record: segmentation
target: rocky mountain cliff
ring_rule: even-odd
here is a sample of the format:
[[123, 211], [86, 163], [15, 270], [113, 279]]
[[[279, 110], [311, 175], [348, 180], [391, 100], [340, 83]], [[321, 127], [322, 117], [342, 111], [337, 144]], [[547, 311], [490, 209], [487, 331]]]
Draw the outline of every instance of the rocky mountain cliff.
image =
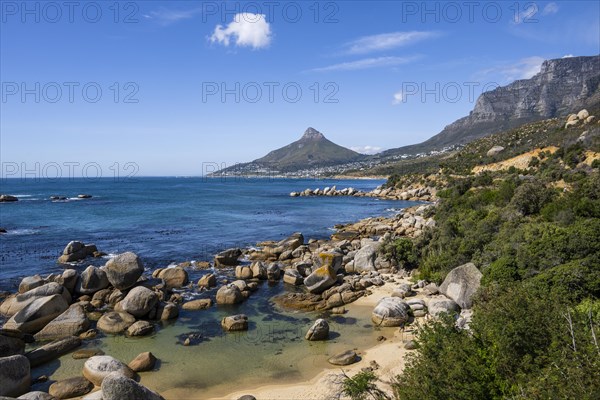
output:
[[544, 119], [563, 116], [573, 111], [600, 104], [600, 55], [547, 60], [542, 64], [540, 72], [530, 79], [518, 80], [508, 85], [483, 93], [477, 100], [473, 111], [466, 117], [460, 119], [447, 126], [438, 134], [423, 143], [387, 150], [382, 156], [420, 153], [460, 144], [464, 144], [478, 138], [509, 129], [531, 122]]

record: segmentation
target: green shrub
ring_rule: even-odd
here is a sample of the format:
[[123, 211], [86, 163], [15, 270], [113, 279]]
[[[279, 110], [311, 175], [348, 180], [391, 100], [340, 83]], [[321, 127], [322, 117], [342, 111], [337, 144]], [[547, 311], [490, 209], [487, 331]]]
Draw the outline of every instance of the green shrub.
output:
[[377, 400], [389, 399], [389, 397], [375, 385], [377, 378], [373, 372], [369, 371], [362, 371], [351, 377], [344, 374], [345, 377], [342, 383], [342, 394], [349, 397], [353, 400], [363, 400], [370, 398]]
[[407, 238], [401, 238], [387, 241], [382, 245], [381, 252], [387, 260], [395, 260], [398, 264], [400, 266], [404, 268], [413, 268], [416, 266], [418, 258], [415, 249], [411, 240]]
[[537, 214], [542, 208], [546, 204], [552, 199], [553, 194], [551, 190], [546, 188], [540, 181], [533, 181], [531, 182], [525, 182], [515, 190], [512, 200], [512, 204], [518, 210], [525, 215], [530, 215]]

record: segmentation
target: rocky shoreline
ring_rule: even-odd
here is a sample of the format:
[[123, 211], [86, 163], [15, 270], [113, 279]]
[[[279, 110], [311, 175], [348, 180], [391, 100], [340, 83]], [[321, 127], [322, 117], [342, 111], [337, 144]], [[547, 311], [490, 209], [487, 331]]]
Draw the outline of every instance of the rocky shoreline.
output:
[[[332, 315], [345, 313], [348, 306], [360, 299], [372, 296], [373, 288], [392, 287], [391, 295], [380, 299], [372, 311], [372, 321], [376, 326], [403, 327], [418, 318], [428, 318], [444, 311], [458, 311], [470, 307], [465, 290], [456, 291], [457, 287], [478, 285], [477, 276], [465, 283], [464, 278], [474, 272], [470, 266], [462, 266], [455, 284], [438, 287], [425, 281], [408, 283], [411, 273], [379, 252], [384, 243], [399, 237], [416, 237], [426, 229], [435, 227], [434, 212], [436, 204], [424, 204], [407, 209], [390, 218], [380, 217], [365, 219], [352, 224], [336, 226], [336, 232], [327, 240], [306, 239], [299, 232], [283, 240], [262, 242], [255, 248], [232, 248], [218, 253], [212, 262], [186, 262], [147, 273], [140, 257], [130, 252], [119, 254], [100, 267], [88, 266], [82, 273], [68, 266], [62, 274], [24, 277], [17, 292], [6, 298], [0, 306], [0, 313], [9, 319], [0, 331], [0, 377], [3, 383], [0, 395], [24, 398], [67, 398], [86, 395], [85, 399], [115, 399], [136, 397], [158, 399], [163, 397], [138, 383], [139, 372], [152, 371], [157, 360], [150, 352], [142, 353], [128, 364], [97, 351], [76, 351], [73, 356], [88, 358], [81, 375], [53, 383], [48, 394], [28, 393], [32, 383], [31, 369], [74, 351], [86, 341], [104, 335], [144, 336], [153, 333], [162, 322], [177, 319], [180, 309], [198, 311], [246, 302], [258, 288], [260, 280], [295, 288], [273, 298], [273, 303], [285, 310], [330, 311]], [[86, 258], [102, 255], [94, 245], [71, 241], [65, 248], [59, 262], [84, 262]], [[434, 199], [435, 192], [424, 188], [399, 191], [379, 188], [370, 195], [390, 198], [405, 197], [402, 193], [411, 193], [416, 197]], [[248, 329], [249, 316], [231, 313], [220, 321], [223, 331], [242, 331]], [[327, 340], [330, 334], [327, 320], [319, 319], [307, 331], [305, 340]], [[352, 349], [330, 358], [331, 365], [353, 364], [359, 360]], [[188, 268], [207, 270], [197, 282], [190, 282]], [[186, 301], [184, 294], [189, 291], [204, 294], [202, 299]], [[194, 345], [195, 339], [192, 335], [181, 340], [183, 345]], [[409, 299], [418, 293], [431, 297], [427, 299]], [[448, 297], [438, 295], [440, 291]]]

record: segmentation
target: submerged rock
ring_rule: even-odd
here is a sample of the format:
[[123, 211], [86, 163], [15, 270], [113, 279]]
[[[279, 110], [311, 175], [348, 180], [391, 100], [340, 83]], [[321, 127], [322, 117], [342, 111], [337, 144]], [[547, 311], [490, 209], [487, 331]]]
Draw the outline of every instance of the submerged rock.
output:
[[49, 388], [49, 394], [59, 399], [66, 399], [75, 397], [82, 396], [90, 392], [94, 387], [94, 386], [90, 381], [83, 377], [74, 377], [54, 382]]
[[56, 359], [63, 355], [68, 353], [81, 345], [82, 342], [80, 338], [76, 337], [67, 337], [55, 340], [25, 354], [32, 368]]
[[228, 316], [223, 318], [221, 322], [221, 326], [228, 331], [241, 331], [248, 330], [248, 317], [243, 314], [238, 314], [240, 315]]

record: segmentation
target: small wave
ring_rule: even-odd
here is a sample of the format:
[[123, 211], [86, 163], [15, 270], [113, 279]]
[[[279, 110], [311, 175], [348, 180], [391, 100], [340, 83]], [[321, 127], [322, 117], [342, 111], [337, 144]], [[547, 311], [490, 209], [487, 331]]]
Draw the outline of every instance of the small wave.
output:
[[9, 230], [3, 235], [25, 236], [23, 235], [33, 235], [39, 233], [40, 231], [36, 229], [26, 228], [21, 229]]
[[12, 195], [15, 197], [19, 198], [23, 198], [32, 197], [32, 195]]

